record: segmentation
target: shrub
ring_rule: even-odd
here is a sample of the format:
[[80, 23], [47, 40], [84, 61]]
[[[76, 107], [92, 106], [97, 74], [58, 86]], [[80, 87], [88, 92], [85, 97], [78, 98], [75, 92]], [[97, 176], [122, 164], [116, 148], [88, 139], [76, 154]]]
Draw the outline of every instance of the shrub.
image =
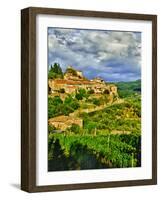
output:
[[89, 97], [89, 93], [88, 95], [85, 89], [79, 89], [76, 93], [75, 97], [76, 97], [77, 100], [82, 100], [84, 98], [88, 98]]
[[53, 125], [49, 124], [48, 125], [48, 133], [49, 133], [56, 129]]
[[76, 134], [79, 134], [81, 130], [80, 126], [76, 124], [72, 124], [71, 128], [70, 126], [70, 131]]
[[98, 106], [101, 105], [100, 100], [96, 98], [93, 98], [92, 100], [93, 104]]
[[53, 105], [57, 106], [58, 105], [63, 104], [63, 102], [59, 96], [55, 96], [54, 98], [50, 97], [48, 99], [48, 105]]
[[72, 108], [74, 110], [78, 109], [79, 108], [79, 104], [77, 100], [73, 98], [72, 97], [71, 95], [67, 97], [66, 98], [64, 102], [65, 105]]

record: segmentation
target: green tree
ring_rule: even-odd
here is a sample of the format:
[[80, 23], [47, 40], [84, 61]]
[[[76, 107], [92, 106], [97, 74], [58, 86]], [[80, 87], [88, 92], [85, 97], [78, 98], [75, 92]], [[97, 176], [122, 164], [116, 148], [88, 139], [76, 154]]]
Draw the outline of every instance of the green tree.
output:
[[79, 134], [81, 130], [82, 129], [78, 126], [80, 125], [74, 124], [72, 124], [71, 128], [70, 126], [70, 131], [76, 134]]
[[48, 104], [51, 105], [57, 106], [61, 104], [63, 104], [63, 102], [59, 96], [55, 96], [54, 98], [50, 97], [48, 99]]
[[48, 118], [51, 118], [62, 114], [63, 108], [63, 102], [59, 96], [57, 96], [53, 98], [52, 97], [48, 97]]
[[54, 130], [57, 129], [52, 125], [48, 124], [48, 133], [50, 133]]
[[74, 110], [78, 109], [79, 108], [79, 104], [77, 100], [77, 99], [72, 98], [72, 97], [70, 94], [67, 98], [66, 96], [66, 100], [65, 98], [64, 104]]
[[79, 89], [76, 93], [75, 97], [76, 97], [77, 100], [82, 100], [84, 98], [88, 98], [89, 97], [89, 93], [88, 95], [85, 89]]
[[96, 98], [93, 98], [92, 100], [93, 104], [97, 105], [97, 106], [101, 105], [100, 100]]
[[61, 68], [59, 64], [58, 63], [54, 63], [54, 65], [51, 65], [51, 67], [48, 73], [48, 79], [50, 79], [61, 78], [62, 80], [63, 76], [63, 73]]

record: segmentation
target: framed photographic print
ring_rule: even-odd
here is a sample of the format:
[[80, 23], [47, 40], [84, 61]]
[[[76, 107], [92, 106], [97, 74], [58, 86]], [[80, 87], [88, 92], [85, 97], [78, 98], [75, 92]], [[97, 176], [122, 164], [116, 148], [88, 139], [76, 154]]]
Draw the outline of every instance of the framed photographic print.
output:
[[88, 11], [30, 7], [21, 11], [21, 105], [22, 114], [21, 121], [21, 189], [30, 192], [83, 189], [145, 185], [152, 185], [157, 184], [157, 16], [153, 15]]

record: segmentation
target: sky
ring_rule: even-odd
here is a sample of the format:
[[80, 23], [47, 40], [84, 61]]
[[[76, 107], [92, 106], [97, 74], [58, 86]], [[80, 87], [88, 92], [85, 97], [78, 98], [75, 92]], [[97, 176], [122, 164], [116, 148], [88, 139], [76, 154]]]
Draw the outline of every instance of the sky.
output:
[[48, 65], [59, 63], [63, 71], [69, 66], [73, 66], [74, 68], [83, 72], [84, 76], [90, 79], [97, 77], [103, 78], [106, 82], [132, 81], [136, 80], [141, 79], [141, 33], [137, 32], [109, 31], [111, 30], [98, 30], [76, 29], [69, 29], [49, 27], [48, 30]]

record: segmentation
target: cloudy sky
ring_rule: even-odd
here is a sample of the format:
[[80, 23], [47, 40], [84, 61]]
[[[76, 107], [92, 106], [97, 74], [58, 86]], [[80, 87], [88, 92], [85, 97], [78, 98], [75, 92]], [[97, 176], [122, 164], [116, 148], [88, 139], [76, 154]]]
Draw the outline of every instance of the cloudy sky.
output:
[[48, 28], [48, 64], [50, 65], [56, 62], [60, 64], [61, 68], [65, 71], [66, 67], [70, 65], [79, 70], [82, 70], [84, 75], [88, 78], [91, 79], [95, 77], [100, 77], [109, 82], [116, 81], [131, 81], [136, 80], [141, 78], [141, 33], [135, 32], [108, 31], [98, 30], [69, 29], [58, 28]]

